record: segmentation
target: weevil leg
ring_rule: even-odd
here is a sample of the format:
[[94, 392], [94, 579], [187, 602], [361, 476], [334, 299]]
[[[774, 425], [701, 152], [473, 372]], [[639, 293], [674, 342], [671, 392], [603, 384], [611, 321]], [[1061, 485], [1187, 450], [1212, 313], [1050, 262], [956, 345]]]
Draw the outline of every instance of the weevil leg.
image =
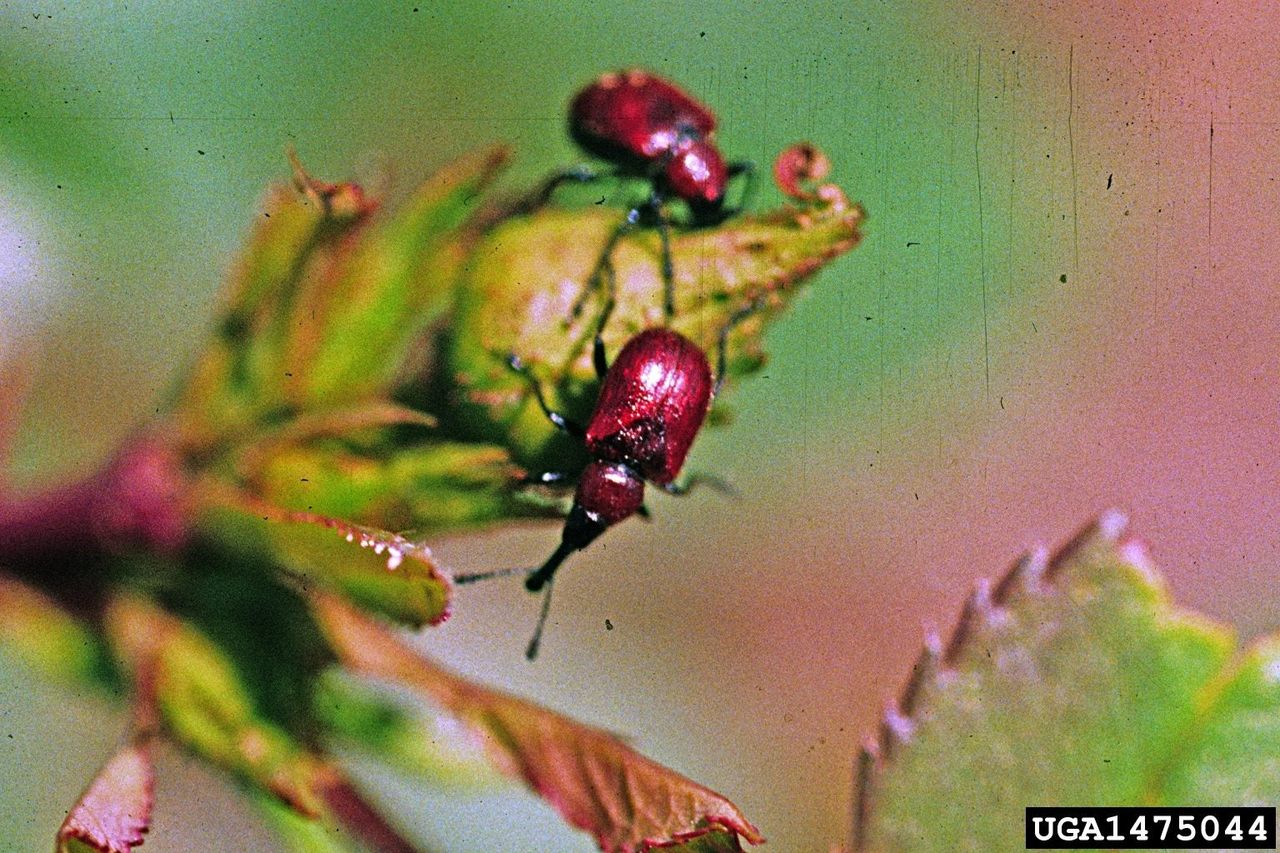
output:
[[520, 201], [516, 206], [517, 212], [531, 212], [548, 204], [555, 191], [561, 186], [568, 183], [586, 184], [619, 177], [617, 170], [599, 171], [586, 164], [581, 164], [556, 171]]
[[692, 227], [699, 228], [714, 227], [742, 213], [752, 206], [758, 185], [758, 175], [755, 164], [750, 161], [735, 161], [727, 166], [727, 178], [732, 179], [744, 175], [743, 188], [737, 204], [731, 205], [725, 204], [723, 199], [721, 207], [696, 211], [690, 223]]
[[452, 574], [452, 580], [455, 585], [465, 585], [481, 581], [519, 574], [529, 575], [534, 569], [525, 567], [509, 568], [483, 572], [465, 573]]
[[604, 345], [600, 332], [598, 331], [594, 339], [593, 346], [593, 365], [599, 380], [603, 381], [608, 371], [608, 363]]
[[653, 226], [659, 234], [661, 252], [660, 269], [663, 285], [663, 303], [664, 323], [669, 326], [675, 315], [674, 298], [674, 270], [671, 247], [670, 224], [662, 209], [663, 197], [655, 191], [645, 203], [633, 211], [640, 224]]
[[713, 390], [713, 397], [718, 395], [726, 379], [727, 357], [727, 341], [729, 335], [735, 327], [753, 314], [762, 309], [766, 303], [769, 294], [765, 293], [759, 296], [732, 314], [720, 331], [717, 344], [717, 374]]
[[708, 474], [694, 473], [681, 482], [673, 482], [659, 486], [666, 493], [677, 496], [684, 496], [700, 486], [705, 486], [729, 497], [737, 499], [741, 495], [732, 484], [720, 477]]
[[612, 312], [614, 301], [614, 292], [616, 284], [616, 276], [612, 261], [613, 251], [621, 238], [635, 229], [638, 218], [633, 210], [615, 228], [607, 240], [595, 265], [587, 277], [584, 288], [571, 307], [571, 316], [574, 320], [580, 316], [589, 297], [604, 282], [607, 288], [605, 311], [602, 314], [601, 329]]
[[662, 210], [663, 197], [655, 192], [642, 204], [632, 208], [611, 234], [602, 250], [598, 261], [588, 277], [586, 287], [573, 304], [571, 314], [574, 319], [579, 316], [592, 292], [603, 283], [607, 288], [606, 305], [597, 329], [603, 329], [614, 307], [616, 290], [616, 271], [613, 265], [612, 256], [618, 242], [626, 235], [640, 228], [653, 227], [658, 231], [661, 249], [660, 268], [663, 284], [663, 310], [665, 323], [669, 325], [674, 316], [674, 271], [671, 247], [670, 225]]
[[658, 233], [660, 241], [660, 269], [663, 285], [663, 303], [664, 323], [669, 326], [675, 312], [674, 303], [674, 270], [671, 247], [670, 224], [662, 208], [665, 199], [662, 194], [655, 190], [643, 204], [639, 205], [630, 212], [628, 219], [639, 227], [653, 227]]
[[751, 206], [758, 188], [758, 173], [755, 163], [751, 161], [735, 161], [727, 166], [727, 175], [729, 179], [744, 175], [742, 194], [737, 205], [725, 209], [724, 214], [725, 219], [738, 215]]
[[553, 585], [553, 580], [549, 577], [546, 582], [542, 598], [542, 604], [533, 635], [527, 647], [525, 655], [530, 662], [537, 658], [544, 629], [550, 608]]
[[510, 369], [525, 378], [534, 394], [537, 403], [550, 422], [559, 429], [577, 438], [583, 438], [586, 430], [578, 423], [551, 409], [545, 399], [540, 383], [532, 376], [527, 367], [517, 355], [511, 354], [507, 359]]
[[599, 369], [603, 355], [603, 346], [601, 342], [601, 337], [609, 321], [616, 306], [616, 274], [611, 260], [606, 263], [603, 271], [606, 283], [604, 304], [597, 322], [594, 345], [599, 345], [599, 350], [593, 350], [593, 362], [597, 370], [598, 377], [602, 379], [604, 374]]

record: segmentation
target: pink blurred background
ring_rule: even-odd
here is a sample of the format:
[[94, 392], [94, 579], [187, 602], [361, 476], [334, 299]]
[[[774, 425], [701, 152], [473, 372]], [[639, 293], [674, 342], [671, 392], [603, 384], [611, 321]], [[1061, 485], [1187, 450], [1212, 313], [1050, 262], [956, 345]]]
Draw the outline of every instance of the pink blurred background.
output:
[[[729, 477], [747, 497], [736, 503], [708, 494], [655, 502], [655, 524], [629, 524], [611, 533], [563, 573], [542, 660], [528, 668], [519, 655], [537, 603], [505, 585], [467, 589], [453, 622], [423, 638], [423, 647], [465, 672], [632, 736], [647, 753], [733, 798], [781, 850], [822, 850], [847, 835], [852, 756], [906, 676], [926, 628], [948, 629], [975, 578], [995, 576], [1031, 544], [1059, 542], [1106, 507], [1126, 509], [1180, 603], [1236, 625], [1244, 639], [1280, 626], [1276, 584], [1280, 552], [1280, 53], [1280, 6], [1240, 3], [926, 4], [910, 14], [878, 12], [875, 31], [843, 7], [788, 6], [752, 22], [694, 23], [696, 29], [771, 28], [781, 53], [730, 50], [755, 77], [739, 82], [727, 66], [689, 57], [673, 76], [710, 79], [727, 128], [742, 103], [741, 132], [779, 144], [805, 134], [832, 150], [838, 180], [870, 210], [866, 244], [827, 273], [771, 336], [772, 365], [732, 397], [737, 421], [700, 439], [689, 466]], [[69, 804], [118, 732], [118, 718], [30, 678], [0, 685], [0, 700], [23, 744], [0, 754], [0, 780], [41, 761], [51, 745], [68, 757], [20, 820], [24, 828]], [[556, 820], [521, 791], [501, 791], [464, 802], [433, 796], [365, 768], [389, 800], [439, 849], [536, 849]], [[85, 342], [68, 339], [43, 353], [29, 429], [46, 448], [83, 428], [58, 420], [65, 396], [94, 382], [88, 412], [142, 414], [173, 364], [138, 369], [132, 380], [84, 376]], [[184, 814], [179, 804], [204, 797], [204, 771], [177, 772], [170, 761], [154, 849], [220, 849], [206, 809]], [[458, 568], [526, 563], [551, 549], [553, 528], [441, 542], [437, 554]], [[160, 350], [182, 360], [190, 345], [173, 342], [192, 314], [164, 295], [175, 319], [160, 319]], [[270, 843], [220, 788], [217, 810], [250, 847]], [[636, 24], [641, 58], [660, 67], [668, 54], [659, 25]], [[806, 99], [762, 107], [756, 101], [799, 77]], [[568, 80], [584, 79], [617, 59], [587, 52]], [[156, 318], [128, 318], [98, 334], [115, 341]], [[67, 439], [88, 459], [114, 435]], [[102, 727], [100, 751], [85, 749], [83, 729]], [[200, 262], [225, 264], [233, 239]], [[524, 834], [494, 834], [514, 820]]]

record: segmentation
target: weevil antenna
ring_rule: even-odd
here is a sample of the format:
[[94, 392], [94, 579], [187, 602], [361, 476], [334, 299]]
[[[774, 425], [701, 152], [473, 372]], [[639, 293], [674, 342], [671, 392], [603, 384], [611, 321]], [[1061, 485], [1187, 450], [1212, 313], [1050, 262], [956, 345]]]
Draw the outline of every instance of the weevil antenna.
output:
[[465, 585], [485, 580], [498, 578], [518, 574], [530, 574], [534, 569], [523, 567], [509, 568], [483, 572], [455, 574], [452, 579], [456, 585]]
[[530, 661], [536, 659], [539, 649], [544, 628], [549, 612], [553, 586], [552, 579], [548, 578], [542, 598], [542, 605], [533, 635], [526, 650], [526, 658]]
[[737, 325], [764, 307], [768, 293], [755, 297], [751, 302], [735, 311], [729, 318], [719, 333], [717, 344], [717, 373], [714, 383], [712, 394], [713, 398], [719, 395], [726, 379], [727, 363], [727, 343], [729, 335]]

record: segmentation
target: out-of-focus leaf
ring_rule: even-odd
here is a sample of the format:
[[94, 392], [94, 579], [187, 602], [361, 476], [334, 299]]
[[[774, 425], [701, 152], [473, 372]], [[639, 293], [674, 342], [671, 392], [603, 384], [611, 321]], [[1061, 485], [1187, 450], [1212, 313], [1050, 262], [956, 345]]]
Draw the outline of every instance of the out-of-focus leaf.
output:
[[434, 174], [392, 218], [377, 224], [337, 262], [327, 276], [308, 281], [289, 343], [290, 360], [302, 373], [291, 397], [300, 407], [363, 399], [386, 393], [393, 378], [400, 371], [411, 342], [448, 307], [453, 296], [456, 256], [447, 249], [458, 237], [457, 230], [473, 212], [482, 191], [502, 169], [510, 154], [505, 148], [497, 147], [470, 154]]
[[[527, 383], [507, 368], [506, 357], [515, 352], [544, 383], [552, 404], [581, 419], [588, 414], [594, 399], [595, 377], [591, 362], [591, 344], [605, 300], [606, 287], [596, 287], [575, 319], [573, 309], [623, 213], [597, 208], [570, 211], [546, 208], [495, 227], [473, 251], [460, 285], [456, 317], [450, 333], [449, 370], [465, 406], [448, 414], [470, 429], [497, 440], [511, 440], [522, 464], [538, 464], [553, 431], [529, 394]], [[671, 248], [675, 274], [676, 310], [672, 326], [714, 355], [719, 334], [734, 313], [758, 300], [764, 307], [729, 335], [729, 373], [738, 376], [763, 363], [760, 339], [764, 322], [798, 293], [797, 284], [835, 257], [858, 245], [863, 212], [832, 185], [833, 194], [809, 204], [785, 207], [768, 214], [736, 217], [715, 228], [673, 232]], [[613, 251], [617, 303], [603, 336], [608, 353], [616, 353], [637, 331], [663, 322], [660, 238], [651, 228], [622, 237]]]
[[1280, 801], [1280, 635], [1274, 635], [1255, 642], [1211, 693], [1195, 728], [1178, 748], [1163, 777], [1156, 780], [1159, 802], [1171, 805], [1250, 805], [1273, 806]]
[[327, 732], [329, 741], [364, 751], [390, 766], [422, 777], [437, 786], [458, 790], [473, 790], [491, 785], [496, 777], [488, 760], [476, 746], [469, 730], [463, 732], [452, 716], [430, 713], [419, 704], [392, 697], [391, 692], [356, 682], [352, 676], [336, 669], [323, 674], [317, 685], [314, 701], [315, 717]]
[[[301, 281], [327, 268], [326, 258], [365, 221], [373, 205], [358, 210], [355, 216], [345, 209], [334, 211], [315, 193], [301, 194], [293, 188], [277, 187], [272, 190], [242, 258], [230, 276], [225, 306], [213, 335], [186, 382], [176, 408], [177, 422], [185, 447], [200, 451], [238, 434], [266, 414], [284, 407], [289, 368], [285, 361], [285, 341]], [[352, 185], [345, 185], [349, 195], [360, 191]]]
[[387, 429], [408, 426], [430, 428], [435, 426], [436, 420], [426, 413], [385, 401], [374, 401], [347, 408], [327, 408], [304, 412], [274, 428], [265, 428], [250, 442], [238, 449], [235, 462], [238, 469], [252, 471], [257, 470], [274, 454], [283, 449], [325, 439], [357, 439], [370, 435], [379, 435]]
[[237, 550], [271, 554], [286, 570], [335, 586], [356, 601], [399, 622], [414, 626], [442, 623], [449, 617], [453, 586], [439, 570], [427, 546], [394, 533], [358, 525], [316, 513], [285, 510], [237, 491], [208, 483], [202, 491], [201, 529]]
[[520, 487], [525, 471], [513, 463], [507, 450], [495, 445], [434, 440], [411, 441], [389, 429], [344, 439], [324, 438], [287, 444], [275, 442], [267, 453], [259, 453], [254, 465], [239, 481], [240, 488], [262, 501], [288, 510], [305, 511], [345, 519], [357, 524], [396, 530], [412, 530], [423, 536], [468, 529], [515, 517], [543, 517], [557, 514], [557, 508]]
[[294, 853], [357, 853], [358, 849], [354, 844], [348, 844], [329, 827], [323, 823], [300, 815], [290, 807], [275, 798], [256, 794], [252, 799], [258, 811], [288, 850]]
[[43, 593], [5, 574], [0, 571], [0, 642], [28, 663], [55, 677], [69, 681], [88, 681], [115, 689], [119, 685], [108, 653], [99, 636]]
[[686, 842], [661, 848], [669, 853], [739, 853], [742, 849], [737, 833], [729, 833], [717, 829]]
[[1172, 607], [1141, 543], [1122, 538], [1124, 519], [1113, 513], [1082, 533], [1051, 560], [1041, 552], [1023, 560], [989, 592], [981, 585], [970, 600], [949, 645], [930, 639], [900, 700], [887, 712], [879, 742], [862, 755], [856, 841], [863, 850], [1022, 850], [1025, 806], [1138, 805], [1155, 801], [1161, 788], [1173, 793], [1170, 802], [1238, 803], [1250, 799], [1273, 802], [1278, 794], [1275, 767], [1280, 765], [1280, 728], [1274, 672], [1268, 675], [1263, 651], [1249, 658], [1226, 687], [1216, 688], [1233, 644], [1228, 630]]
[[81, 851], [95, 851], [99, 853], [129, 853], [144, 842], [143, 836], [149, 829], [154, 798], [154, 767], [147, 738], [138, 738], [115, 754], [99, 773], [68, 815], [57, 835], [57, 853], [77, 853]]
[[332, 821], [341, 825], [342, 834], [357, 837], [368, 849], [386, 853], [417, 853], [420, 848], [406, 839], [373, 808], [334, 765], [326, 763], [317, 765], [314, 773], [316, 789], [322, 798]]
[[161, 720], [174, 738], [198, 754], [246, 782], [276, 796], [301, 813], [314, 817], [324, 812], [323, 794], [316, 787], [319, 762], [282, 730], [259, 717], [235, 669], [215, 645], [192, 626], [139, 598], [116, 598], [109, 604], [104, 621], [108, 639], [124, 666], [138, 677], [148, 679]]
[[318, 820], [303, 815], [286, 803], [258, 792], [252, 792], [252, 799], [280, 837], [291, 849], [300, 853], [352, 853], [356, 850], [384, 853], [421, 853], [422, 848], [406, 839], [367, 803], [342, 774], [331, 764], [317, 762], [314, 766], [314, 788], [326, 806], [326, 813]]
[[553, 805], [569, 823], [594, 835], [603, 850], [629, 853], [689, 840], [720, 830], [758, 844], [764, 840], [735, 806], [721, 796], [640, 755], [611, 734], [574, 721], [529, 702], [469, 682], [413, 653], [384, 627], [337, 596], [313, 589], [309, 595], [317, 619], [342, 664], [358, 674], [403, 685], [431, 700], [483, 735], [501, 769], [521, 778]]

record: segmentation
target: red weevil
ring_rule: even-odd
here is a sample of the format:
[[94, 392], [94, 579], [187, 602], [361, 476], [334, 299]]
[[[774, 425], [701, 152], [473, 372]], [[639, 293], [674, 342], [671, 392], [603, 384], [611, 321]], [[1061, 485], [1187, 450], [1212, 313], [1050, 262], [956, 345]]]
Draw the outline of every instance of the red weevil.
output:
[[[758, 307], [755, 302], [735, 314], [719, 335], [718, 375], [714, 381], [703, 350], [683, 335], [668, 328], [649, 328], [630, 339], [611, 366], [607, 364], [599, 335], [595, 339], [594, 362], [601, 384], [596, 406], [585, 428], [549, 408], [536, 382], [531, 385], [538, 403], [554, 425], [582, 439], [590, 459], [579, 478], [572, 506], [564, 525], [560, 545], [542, 565], [534, 569], [508, 569], [454, 576], [454, 581], [461, 584], [517, 573], [528, 573], [524, 584], [531, 593], [545, 590], [539, 621], [525, 655], [531, 660], [536, 656], [549, 607], [552, 581], [557, 570], [571, 554], [586, 547], [608, 528], [644, 510], [643, 500], [646, 481], [674, 495], [686, 492], [694, 483], [677, 484], [676, 480], [724, 377], [726, 337], [734, 325]], [[548, 473], [532, 479], [537, 482], [552, 483], [565, 479], [560, 473]], [[511, 368], [523, 373], [526, 369], [517, 356], [510, 357]]]
[[723, 204], [729, 171], [712, 138], [717, 123], [713, 112], [672, 83], [649, 72], [634, 70], [606, 73], [580, 91], [569, 106], [569, 134], [587, 152], [618, 167], [624, 173], [653, 178], [657, 191], [686, 201], [698, 223], [716, 219]]
[[[609, 175], [644, 178], [650, 182], [650, 197], [632, 208], [606, 244], [588, 283], [588, 291], [597, 284], [601, 273], [607, 269], [613, 248], [622, 235], [638, 227], [657, 227], [661, 241], [664, 290], [664, 313], [668, 322], [674, 314], [673, 274], [668, 223], [661, 206], [669, 197], [687, 202], [691, 217], [690, 226], [703, 227], [718, 224], [742, 209], [725, 205], [729, 179], [743, 173], [749, 181], [743, 192], [743, 203], [752, 193], [753, 164], [746, 162], [726, 163], [713, 139], [717, 119], [711, 111], [670, 81], [638, 68], [604, 74], [576, 94], [569, 107], [569, 134], [588, 153], [613, 165], [611, 173], [602, 174], [584, 165], [554, 174], [533, 197], [533, 205], [545, 202], [557, 186], [568, 181], [593, 182]], [[574, 307], [575, 314], [581, 309], [582, 299]]]

